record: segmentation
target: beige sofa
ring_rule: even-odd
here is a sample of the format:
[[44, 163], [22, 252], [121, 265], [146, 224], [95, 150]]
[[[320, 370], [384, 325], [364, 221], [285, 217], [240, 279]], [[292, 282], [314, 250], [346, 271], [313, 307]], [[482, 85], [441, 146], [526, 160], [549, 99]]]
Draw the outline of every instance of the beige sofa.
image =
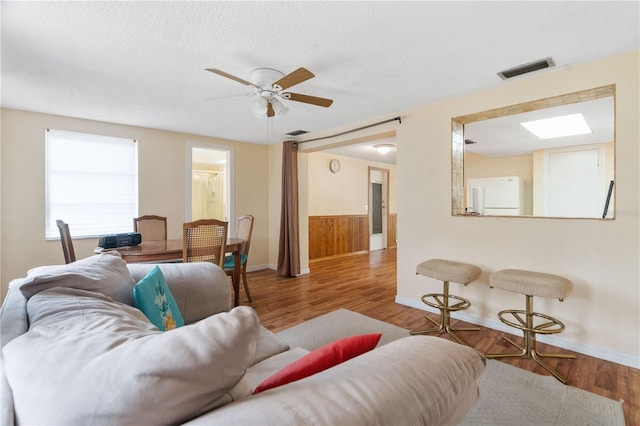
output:
[[436, 337], [412, 336], [394, 341], [309, 377], [253, 395], [252, 390], [264, 379], [308, 353], [303, 348], [289, 348], [287, 343], [260, 325], [254, 310], [245, 306], [232, 309], [229, 283], [225, 273], [212, 264], [165, 264], [159, 265], [187, 325], [167, 332], [158, 331], [132, 303], [131, 288], [154, 267], [148, 264], [126, 264], [117, 256], [102, 254], [65, 266], [35, 268], [23, 278], [12, 281], [0, 313], [2, 353], [1, 424], [217, 424], [254, 425], [457, 424], [478, 399], [477, 380], [484, 369], [485, 358], [475, 350]]

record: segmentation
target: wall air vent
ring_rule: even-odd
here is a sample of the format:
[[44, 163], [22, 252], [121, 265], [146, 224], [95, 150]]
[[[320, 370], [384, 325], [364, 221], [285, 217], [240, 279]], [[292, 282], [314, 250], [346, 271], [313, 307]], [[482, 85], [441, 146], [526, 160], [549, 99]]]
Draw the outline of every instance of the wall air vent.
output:
[[532, 62], [514, 67], [497, 73], [499, 77], [504, 80], [515, 77], [520, 75], [554, 66], [555, 64], [552, 58], [548, 57], [543, 59]]
[[295, 130], [297, 131], [293, 131], [285, 134], [292, 136], [297, 136], [308, 133], [308, 131], [300, 130]]

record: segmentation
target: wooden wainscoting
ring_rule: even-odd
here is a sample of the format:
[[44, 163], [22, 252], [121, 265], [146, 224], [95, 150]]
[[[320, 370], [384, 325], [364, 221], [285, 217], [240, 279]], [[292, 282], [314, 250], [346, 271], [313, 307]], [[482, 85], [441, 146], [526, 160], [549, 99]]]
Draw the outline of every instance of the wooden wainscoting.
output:
[[395, 214], [389, 214], [387, 222], [387, 248], [393, 248], [397, 247], [397, 213]]
[[369, 248], [369, 227], [367, 215], [339, 215], [335, 216], [309, 216], [309, 260], [334, 257], [350, 254], [367, 252]]

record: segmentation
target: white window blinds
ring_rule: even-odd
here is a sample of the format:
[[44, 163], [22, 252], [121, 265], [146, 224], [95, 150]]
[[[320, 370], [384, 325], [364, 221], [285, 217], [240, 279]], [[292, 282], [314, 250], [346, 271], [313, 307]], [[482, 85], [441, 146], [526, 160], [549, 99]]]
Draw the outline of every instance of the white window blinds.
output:
[[46, 216], [45, 237], [49, 239], [60, 238], [56, 220], [62, 220], [68, 224], [72, 237], [92, 237], [112, 233], [132, 232], [132, 219], [137, 216], [137, 153], [135, 140], [56, 130], [46, 130], [45, 163], [45, 211]]

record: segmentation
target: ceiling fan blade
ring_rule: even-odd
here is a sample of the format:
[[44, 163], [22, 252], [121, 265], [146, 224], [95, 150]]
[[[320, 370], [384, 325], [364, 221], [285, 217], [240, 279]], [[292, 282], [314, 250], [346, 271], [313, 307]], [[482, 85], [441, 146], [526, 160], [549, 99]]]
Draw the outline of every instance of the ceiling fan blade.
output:
[[208, 71], [219, 75], [233, 80], [242, 84], [249, 86], [254, 86], [254, 84], [240, 78], [232, 75], [220, 70], [216, 69], [207, 68], [206, 70]]
[[332, 105], [333, 100], [324, 98], [316, 97], [308, 95], [293, 93], [288, 92], [282, 95], [289, 95], [284, 99], [288, 99], [293, 101], [302, 102], [324, 107], [328, 107]]
[[267, 105], [267, 117], [272, 117], [276, 114], [275, 113], [273, 106], [271, 102], [268, 102]]
[[284, 90], [295, 85], [307, 80], [313, 78], [315, 75], [306, 69], [301, 67], [285, 76], [273, 83], [274, 89], [277, 85], [277, 90]]

